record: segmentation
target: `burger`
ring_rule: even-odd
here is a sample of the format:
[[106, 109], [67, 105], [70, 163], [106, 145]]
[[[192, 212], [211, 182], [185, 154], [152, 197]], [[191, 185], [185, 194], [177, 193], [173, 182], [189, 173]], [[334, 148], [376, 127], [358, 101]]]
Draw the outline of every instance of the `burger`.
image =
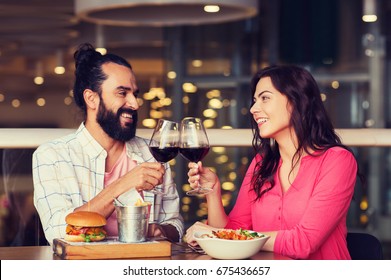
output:
[[84, 211], [79, 211], [68, 214], [65, 219], [66, 223], [67, 223], [65, 240], [73, 242], [91, 242], [100, 241], [105, 239], [107, 234], [103, 228], [106, 224], [106, 220], [105, 217], [96, 212]]

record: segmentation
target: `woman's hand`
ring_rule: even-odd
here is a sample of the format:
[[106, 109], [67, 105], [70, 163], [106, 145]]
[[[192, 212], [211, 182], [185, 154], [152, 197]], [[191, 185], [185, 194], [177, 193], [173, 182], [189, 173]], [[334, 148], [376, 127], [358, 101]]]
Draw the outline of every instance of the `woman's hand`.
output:
[[188, 166], [189, 168], [188, 177], [189, 177], [188, 181], [190, 185], [191, 188], [196, 189], [199, 187], [199, 183], [203, 188], [209, 188], [214, 190], [210, 193], [220, 193], [219, 180], [216, 174], [208, 168], [204, 168], [201, 161], [197, 162], [199, 163], [190, 162]]
[[197, 244], [197, 243], [194, 238], [194, 233], [198, 231], [208, 231], [210, 232], [219, 230], [218, 228], [212, 227], [204, 223], [200, 222], [197, 222], [191, 226], [186, 232], [186, 234], [184, 240], [184, 241], [193, 246], [196, 246]]

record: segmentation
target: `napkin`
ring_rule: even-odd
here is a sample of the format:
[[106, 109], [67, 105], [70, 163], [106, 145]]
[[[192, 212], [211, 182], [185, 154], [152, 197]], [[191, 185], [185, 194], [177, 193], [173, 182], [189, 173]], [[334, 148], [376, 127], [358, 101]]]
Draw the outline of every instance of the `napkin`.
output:
[[138, 191], [134, 188], [133, 188], [119, 196], [118, 199], [121, 202], [125, 205], [134, 206], [138, 200], [141, 200], [141, 202], [145, 202], [143, 198]]

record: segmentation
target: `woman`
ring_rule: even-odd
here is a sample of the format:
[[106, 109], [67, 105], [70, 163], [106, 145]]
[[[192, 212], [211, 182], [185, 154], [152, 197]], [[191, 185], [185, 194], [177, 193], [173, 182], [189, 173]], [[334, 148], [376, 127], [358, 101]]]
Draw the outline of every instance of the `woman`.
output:
[[350, 259], [346, 241], [347, 228], [346, 223], [347, 212], [353, 195], [357, 171], [357, 164], [353, 154], [348, 148], [342, 145], [324, 108], [316, 82], [309, 72], [296, 66], [272, 66], [259, 71], [252, 80], [253, 103], [250, 111], [253, 117], [252, 121], [254, 134], [253, 143], [256, 153], [245, 176], [235, 205], [229, 216], [225, 214], [221, 199], [221, 188], [217, 175], [207, 168], [203, 168], [201, 162], [189, 164], [189, 183], [194, 189], [198, 182], [205, 187], [212, 187], [213, 191], [206, 196], [208, 211], [208, 225], [197, 223], [188, 229], [186, 237], [189, 242], [194, 243], [193, 232], [200, 229], [209, 228], [249, 229], [262, 232], [270, 236], [262, 250], [271, 251], [297, 259]]

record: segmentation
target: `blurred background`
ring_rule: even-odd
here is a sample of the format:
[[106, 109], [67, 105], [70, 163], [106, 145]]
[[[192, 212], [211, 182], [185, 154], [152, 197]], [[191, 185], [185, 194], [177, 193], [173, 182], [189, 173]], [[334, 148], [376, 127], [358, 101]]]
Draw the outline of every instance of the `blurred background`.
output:
[[[87, 0], [60, 1], [38, 0], [0, 0], [0, 129], [13, 128], [78, 128], [82, 116], [73, 102], [72, 93], [74, 73], [73, 54], [79, 44], [89, 42], [102, 51], [112, 52], [126, 58], [133, 66], [140, 90], [139, 128], [153, 128], [160, 117], [178, 121], [188, 115], [202, 118], [207, 129], [233, 129], [250, 128], [248, 108], [251, 100], [249, 81], [257, 69], [273, 64], [296, 64], [307, 68], [315, 77], [321, 88], [323, 100], [336, 128], [390, 128], [390, 72], [391, 0], [285, 0], [155, 1], [117, 0], [109, 1]], [[46, 245], [32, 201], [31, 155], [35, 149], [11, 149], [0, 147], [0, 246]], [[352, 147], [358, 159], [362, 173], [367, 177], [367, 185], [357, 184], [348, 219], [349, 230], [371, 232], [385, 244], [385, 254], [390, 259], [391, 227], [391, 153], [389, 147]], [[253, 156], [252, 147], [212, 147], [203, 164], [215, 167], [223, 183], [223, 199], [227, 212], [232, 208], [245, 171]], [[203, 198], [186, 196], [185, 162], [180, 156], [171, 161], [181, 198], [181, 210], [187, 226], [206, 217], [207, 210]]]

